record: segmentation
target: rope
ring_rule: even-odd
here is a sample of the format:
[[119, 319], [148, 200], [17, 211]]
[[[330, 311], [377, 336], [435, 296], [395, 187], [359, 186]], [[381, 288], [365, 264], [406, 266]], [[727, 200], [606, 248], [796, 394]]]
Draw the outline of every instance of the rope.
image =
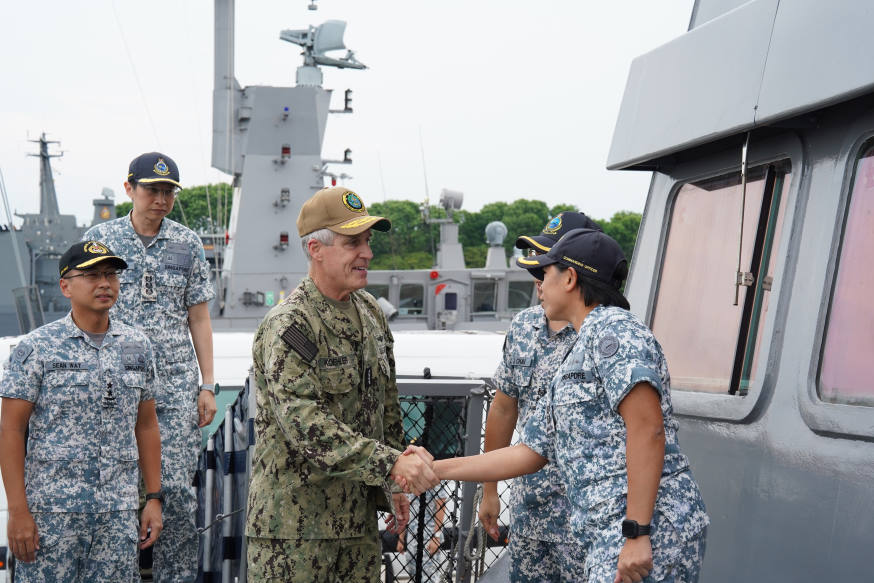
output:
[[[472, 566], [474, 562], [479, 562], [476, 575], [477, 578], [482, 575], [484, 564], [482, 560], [484, 556], [486, 547], [485, 530], [479, 519], [477, 512], [483, 497], [483, 489], [482, 484], [479, 484], [474, 496], [472, 517], [468, 536], [465, 541], [464, 550], [464, 557]], [[475, 552], [472, 547], [474, 539], [478, 540], [477, 548]]]
[[197, 529], [198, 534], [201, 534], [212, 528], [212, 527], [225, 519], [244, 511], [246, 508], [241, 508], [231, 512], [227, 514], [217, 514], [214, 520], [210, 523], [202, 528]]

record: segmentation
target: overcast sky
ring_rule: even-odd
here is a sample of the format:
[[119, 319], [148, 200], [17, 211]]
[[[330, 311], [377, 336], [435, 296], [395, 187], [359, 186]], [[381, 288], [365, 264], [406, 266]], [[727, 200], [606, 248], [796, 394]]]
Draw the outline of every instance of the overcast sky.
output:
[[[475, 212], [488, 202], [530, 198], [576, 205], [596, 218], [608, 218], [617, 210], [643, 211], [650, 173], [605, 171], [605, 163], [631, 60], [686, 31], [694, 0], [529, 1], [505, 0], [384, 0], [317, 0], [318, 11], [307, 10], [308, 0], [244, 0], [236, 5], [236, 77], [241, 85], [291, 86], [300, 60], [300, 47], [278, 40], [280, 30], [340, 19], [348, 21], [345, 42], [369, 68], [364, 71], [325, 69], [325, 87], [336, 90], [332, 107], [341, 108], [343, 89], [352, 88], [355, 114], [329, 116], [323, 156], [336, 159], [350, 147], [355, 165], [338, 169], [354, 176], [345, 182], [368, 203], [389, 199], [424, 200], [427, 187], [435, 204], [442, 187], [465, 192], [464, 208]], [[92, 0], [19, 2], [0, 19], [0, 163], [13, 211], [38, 212], [38, 163], [25, 155], [38, 150], [29, 141], [43, 132], [60, 141], [64, 156], [53, 161], [60, 212], [76, 214], [81, 222], [91, 221], [91, 201], [105, 186], [114, 189], [118, 200], [127, 200], [122, 187], [130, 159], [142, 152], [158, 149], [176, 159], [184, 185], [230, 180], [210, 165], [213, 68], [213, 4], [207, 0]]]

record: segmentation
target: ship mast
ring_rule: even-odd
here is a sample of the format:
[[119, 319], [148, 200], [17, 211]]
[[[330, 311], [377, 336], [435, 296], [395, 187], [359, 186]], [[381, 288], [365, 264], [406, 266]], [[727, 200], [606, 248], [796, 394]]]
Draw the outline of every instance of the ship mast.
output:
[[48, 149], [48, 144], [59, 144], [60, 142], [47, 140], [44, 132], [38, 140], [29, 140], [40, 145], [39, 154], [28, 154], [28, 156], [40, 157], [40, 215], [44, 217], [55, 217], [59, 215], [59, 210], [57, 198], [51, 167], [50, 158], [62, 157], [63, 153], [55, 154], [49, 154]]

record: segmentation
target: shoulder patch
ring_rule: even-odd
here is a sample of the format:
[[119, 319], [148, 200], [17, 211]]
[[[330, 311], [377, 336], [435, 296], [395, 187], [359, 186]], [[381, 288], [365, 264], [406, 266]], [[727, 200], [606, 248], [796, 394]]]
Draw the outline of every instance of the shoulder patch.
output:
[[285, 342], [307, 362], [312, 362], [317, 353], [317, 346], [306, 337], [304, 333], [299, 330], [296, 326], [290, 325], [281, 335], [282, 340]]
[[23, 364], [32, 352], [34, 348], [29, 344], [27, 345], [20, 345], [12, 352], [11, 359], [13, 363], [19, 364]]
[[599, 340], [598, 346], [598, 350], [601, 357], [606, 358], [612, 357], [617, 352], [619, 347], [619, 343], [617, 337], [611, 333]]

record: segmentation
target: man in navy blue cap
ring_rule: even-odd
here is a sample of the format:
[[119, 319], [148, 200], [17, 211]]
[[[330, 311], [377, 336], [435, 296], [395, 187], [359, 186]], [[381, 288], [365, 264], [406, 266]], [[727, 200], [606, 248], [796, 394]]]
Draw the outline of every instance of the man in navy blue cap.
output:
[[[494, 376], [497, 388], [494, 400], [489, 409], [485, 434], [485, 452], [510, 445], [514, 430], [521, 431], [547, 387], [554, 373], [577, 338], [576, 331], [565, 321], [547, 319], [542, 307], [538, 305], [525, 309], [515, 316], [506, 335], [502, 360]], [[585, 554], [569, 532], [570, 504], [562, 491], [558, 467], [551, 465], [534, 474], [520, 477], [513, 482], [509, 505], [511, 524], [511, 533], [509, 545], [511, 583], [544, 582], [558, 582], [576, 580], [584, 567]], [[567, 211], [551, 218], [539, 234], [532, 236], [523, 235], [516, 238], [516, 247], [537, 254], [545, 253], [568, 231], [581, 227], [600, 230], [599, 226], [583, 213]], [[499, 533], [500, 500], [496, 482], [486, 482], [483, 486], [483, 499], [479, 509], [480, 520], [493, 538], [498, 539]], [[540, 300], [540, 279], [534, 283]]]
[[[125, 259], [131, 267], [122, 274], [120, 295], [113, 312], [123, 321], [144, 331], [155, 348], [159, 381], [156, 387], [156, 406], [162, 441], [162, 482], [165, 493], [163, 536], [154, 548], [153, 576], [156, 582], [186, 582], [195, 580], [197, 572], [198, 537], [195, 524], [196, 501], [191, 488], [201, 443], [200, 428], [210, 423], [216, 413], [212, 335], [208, 304], [215, 296], [202, 242], [193, 231], [167, 218], [173, 208], [180, 181], [179, 168], [170, 157], [157, 151], [136, 156], [130, 164], [124, 189], [134, 203], [130, 215], [92, 227], [85, 236], [105, 243]], [[202, 381], [198, 383], [198, 364]]]

